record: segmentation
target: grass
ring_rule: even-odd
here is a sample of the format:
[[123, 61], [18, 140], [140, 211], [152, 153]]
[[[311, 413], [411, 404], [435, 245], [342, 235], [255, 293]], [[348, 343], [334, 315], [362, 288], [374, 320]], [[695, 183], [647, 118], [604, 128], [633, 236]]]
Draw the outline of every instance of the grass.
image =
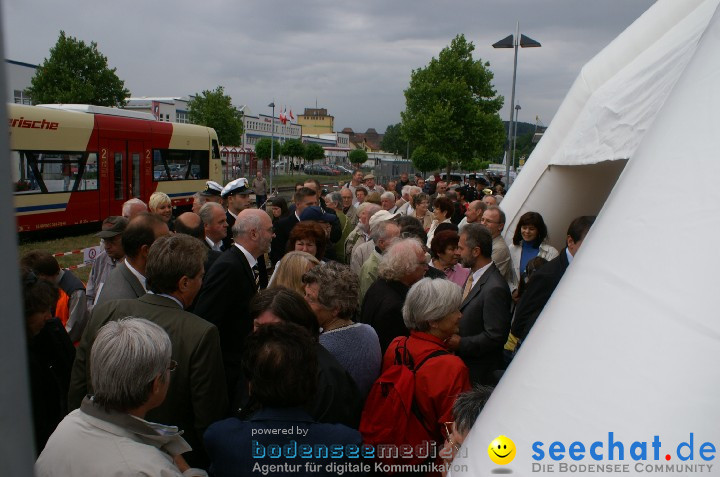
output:
[[[19, 247], [19, 251], [20, 257], [31, 250], [45, 250], [51, 253], [62, 253], [94, 246], [99, 245], [100, 239], [91, 234], [71, 236], [48, 240], [23, 243]], [[73, 265], [77, 265], [83, 263], [83, 254], [75, 254], [56, 258], [62, 268]], [[91, 269], [90, 265], [73, 270], [73, 273], [84, 282], [87, 282]]]

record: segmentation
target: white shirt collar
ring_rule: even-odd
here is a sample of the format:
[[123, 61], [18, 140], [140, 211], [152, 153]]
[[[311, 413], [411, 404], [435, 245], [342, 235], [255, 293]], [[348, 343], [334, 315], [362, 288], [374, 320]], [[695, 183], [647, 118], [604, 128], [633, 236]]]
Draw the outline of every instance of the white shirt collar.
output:
[[295, 215], [298, 221], [300, 222], [301, 220], [299, 215], [298, 214], [296, 209], [295, 211]]
[[233, 244], [244, 254], [251, 268], [255, 266], [257, 263], [257, 259], [250, 254], [243, 246], [237, 243]]
[[140, 283], [143, 287], [145, 291], [147, 291], [146, 280], [145, 276], [144, 276], [134, 268], [132, 266], [128, 261], [126, 257], [125, 259], [125, 263], [127, 267], [131, 272], [139, 281]]
[[233, 213], [230, 209], [227, 209], [227, 211], [233, 218], [237, 219], [237, 215]]
[[480, 278], [489, 268], [492, 264], [492, 260], [491, 262], [484, 266], [479, 269], [473, 273], [473, 288]]
[[220, 248], [221, 241], [215, 243], [210, 239], [207, 237], [205, 237], [205, 239], [208, 244], [211, 248], [212, 250], [217, 251], [221, 251]]
[[572, 261], [574, 257], [573, 256], [570, 252], [568, 248], [565, 249], [565, 250], [568, 261], [568, 263], [569, 265]]
[[[168, 294], [157, 294], [155, 295], [160, 296], [168, 298], [176, 302], [181, 309], [184, 309], [184, 305], [180, 302], [180, 300], [173, 296]], [[148, 291], [149, 294], [155, 294], [151, 291]]]

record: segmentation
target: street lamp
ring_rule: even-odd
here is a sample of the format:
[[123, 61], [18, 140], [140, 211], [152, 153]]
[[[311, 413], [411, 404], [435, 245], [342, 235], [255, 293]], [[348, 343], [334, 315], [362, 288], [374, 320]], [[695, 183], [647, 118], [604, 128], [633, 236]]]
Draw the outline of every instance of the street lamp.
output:
[[508, 188], [510, 184], [510, 168], [511, 150], [510, 152], [513, 128], [513, 121], [516, 79], [518, 50], [518, 45], [522, 47], [541, 47], [540, 43], [524, 35], [520, 35], [519, 30], [519, 21], [516, 24], [516, 32], [514, 36], [512, 34], [501, 40], [493, 44], [493, 48], [514, 48], [514, 63], [512, 89], [510, 111], [510, 122], [508, 128], [508, 140], [506, 148], [506, 178]]
[[515, 118], [514, 122], [513, 143], [512, 164], [512, 168], [515, 169], [515, 155], [516, 151], [517, 131], [518, 117], [519, 111], [521, 107], [518, 103], [515, 107]]
[[272, 196], [273, 174], [273, 169], [274, 147], [274, 113], [275, 105], [274, 101], [267, 105], [272, 108], [271, 133], [271, 151], [269, 173], [269, 185], [270, 193]]

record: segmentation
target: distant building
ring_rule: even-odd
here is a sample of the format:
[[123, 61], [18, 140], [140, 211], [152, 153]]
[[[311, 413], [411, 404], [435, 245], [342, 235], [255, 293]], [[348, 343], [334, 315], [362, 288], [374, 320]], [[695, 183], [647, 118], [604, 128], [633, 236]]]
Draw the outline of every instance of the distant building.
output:
[[31, 86], [31, 81], [35, 74], [38, 67], [37, 65], [6, 59], [6, 69], [8, 89], [7, 101], [12, 103], [31, 105], [31, 98], [24, 91]]
[[316, 143], [321, 145], [325, 152], [326, 163], [336, 164], [340, 163], [347, 162], [347, 157], [350, 150], [349, 141], [349, 136], [344, 133], [334, 133], [328, 134], [303, 134], [302, 138], [303, 144]]
[[[271, 116], [261, 114], [257, 116], [243, 115], [243, 135], [242, 144], [244, 148], [254, 151], [255, 144], [262, 138], [266, 138], [270, 139], [273, 135], [272, 126], [273, 122]], [[300, 139], [302, 135], [303, 127], [288, 120], [284, 125], [277, 116], [274, 121], [274, 138], [281, 144], [290, 139]]]
[[301, 125], [305, 134], [332, 134], [334, 131], [334, 117], [328, 114], [327, 109], [323, 108], [305, 108], [304, 113], [299, 115], [297, 119], [298, 124]]
[[362, 149], [368, 152], [382, 152], [381, 144], [384, 134], [378, 134], [374, 128], [370, 128], [364, 133], [356, 133], [350, 128], [346, 128], [341, 131], [348, 135], [351, 149]]
[[182, 123], [189, 123], [188, 103], [192, 97], [128, 97], [124, 109], [142, 112], [146, 112], [154, 115], [158, 121]]

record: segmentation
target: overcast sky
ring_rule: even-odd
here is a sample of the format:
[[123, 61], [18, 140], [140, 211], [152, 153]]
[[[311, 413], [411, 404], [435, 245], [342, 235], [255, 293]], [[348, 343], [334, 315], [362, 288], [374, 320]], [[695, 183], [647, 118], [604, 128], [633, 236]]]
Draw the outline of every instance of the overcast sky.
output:
[[491, 63], [496, 91], [505, 97], [502, 120], [509, 119], [513, 56], [512, 49], [492, 49], [491, 44], [514, 32], [517, 20], [522, 33], [542, 43], [542, 48], [519, 50], [516, 96], [521, 108], [519, 121], [534, 122], [536, 115], [547, 126], [582, 66], [653, 4], [655, 0], [381, 0], [344, 1], [304, 0], [106, 1], [88, 0], [4, 0], [3, 7], [6, 58], [39, 65], [62, 30], [87, 42], [94, 40], [133, 96], [183, 96], [224, 85], [235, 105], [247, 105], [253, 114], [270, 112], [266, 105], [272, 101], [297, 113], [316, 104], [334, 116], [336, 131], [349, 126], [359, 133], [371, 127], [382, 133], [389, 124], [399, 123], [411, 70], [425, 65], [460, 32], [476, 45], [474, 57]]

